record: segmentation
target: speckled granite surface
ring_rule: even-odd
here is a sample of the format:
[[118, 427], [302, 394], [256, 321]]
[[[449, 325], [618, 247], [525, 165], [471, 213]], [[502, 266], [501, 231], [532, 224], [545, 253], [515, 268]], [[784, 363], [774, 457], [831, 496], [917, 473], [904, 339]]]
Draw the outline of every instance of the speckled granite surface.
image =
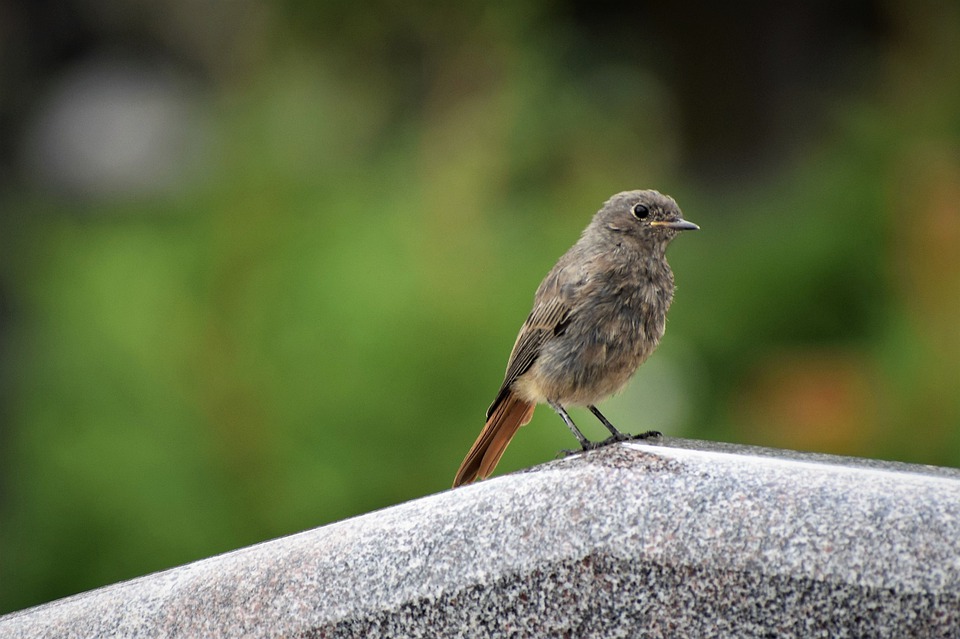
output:
[[0, 637], [444, 637], [960, 637], [960, 471], [667, 439], [660, 442], [621, 444], [180, 567], [0, 618]]

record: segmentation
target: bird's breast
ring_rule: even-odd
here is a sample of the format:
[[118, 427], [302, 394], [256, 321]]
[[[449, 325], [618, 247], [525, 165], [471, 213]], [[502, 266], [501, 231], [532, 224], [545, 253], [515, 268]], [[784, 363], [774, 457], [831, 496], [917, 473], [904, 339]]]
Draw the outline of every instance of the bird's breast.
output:
[[637, 369], [655, 349], [664, 333], [666, 314], [672, 300], [673, 290], [672, 275], [667, 268], [666, 273], [633, 273], [626, 276], [614, 273], [610, 277], [593, 282], [573, 307], [570, 320], [562, 332], [546, 343], [529, 376], [531, 393], [565, 404], [585, 405], [595, 403], [623, 388]]

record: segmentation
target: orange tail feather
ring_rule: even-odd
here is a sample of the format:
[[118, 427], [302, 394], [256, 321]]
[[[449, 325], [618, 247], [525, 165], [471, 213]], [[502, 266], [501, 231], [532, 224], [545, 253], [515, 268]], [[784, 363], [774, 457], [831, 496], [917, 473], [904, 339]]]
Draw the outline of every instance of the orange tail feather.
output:
[[463, 461], [457, 473], [453, 484], [454, 488], [477, 479], [484, 479], [492, 473], [510, 441], [520, 427], [528, 423], [531, 419], [536, 405], [527, 402], [508, 392], [491, 413], [477, 439]]

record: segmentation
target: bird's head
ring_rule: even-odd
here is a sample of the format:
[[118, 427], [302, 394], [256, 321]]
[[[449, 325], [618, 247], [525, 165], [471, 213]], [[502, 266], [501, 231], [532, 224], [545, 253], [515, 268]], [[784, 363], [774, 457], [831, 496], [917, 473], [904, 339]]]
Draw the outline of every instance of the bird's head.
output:
[[633, 190], [619, 193], [611, 197], [596, 215], [591, 225], [599, 232], [608, 235], [619, 242], [627, 241], [643, 245], [659, 245], [664, 246], [683, 230], [700, 230], [697, 225], [683, 219], [681, 211], [673, 198], [653, 190]]

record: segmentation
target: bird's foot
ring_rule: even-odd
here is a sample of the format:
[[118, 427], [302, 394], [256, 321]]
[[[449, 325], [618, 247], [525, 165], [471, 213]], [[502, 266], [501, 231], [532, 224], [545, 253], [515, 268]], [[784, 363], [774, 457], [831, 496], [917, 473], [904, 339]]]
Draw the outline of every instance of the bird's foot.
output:
[[591, 449], [598, 448], [625, 441], [634, 441], [652, 439], [662, 437], [661, 431], [651, 430], [636, 435], [632, 435], [620, 432], [594, 444]]
[[597, 444], [597, 447], [605, 446], [616, 443], [630, 440], [635, 439], [635, 436], [625, 433], [619, 432], [618, 432], [603, 440]]
[[563, 449], [559, 451], [558, 458], [564, 458], [573, 455], [605, 447], [619, 442], [655, 439], [662, 437], [662, 432], [654, 430], [651, 430], [635, 435], [620, 432], [600, 441], [588, 441], [582, 444], [581, 449]]
[[581, 442], [581, 448], [577, 449], [562, 449], [559, 453], [562, 457], [566, 457], [596, 449], [609, 443], [607, 440], [596, 442], [585, 440]]
[[653, 439], [662, 437], [662, 432], [654, 430], [651, 430], [635, 435], [620, 432], [600, 441], [589, 441], [582, 443], [582, 447], [578, 449], [563, 449], [558, 452], [558, 458], [564, 458], [573, 455], [605, 447], [620, 442]]

